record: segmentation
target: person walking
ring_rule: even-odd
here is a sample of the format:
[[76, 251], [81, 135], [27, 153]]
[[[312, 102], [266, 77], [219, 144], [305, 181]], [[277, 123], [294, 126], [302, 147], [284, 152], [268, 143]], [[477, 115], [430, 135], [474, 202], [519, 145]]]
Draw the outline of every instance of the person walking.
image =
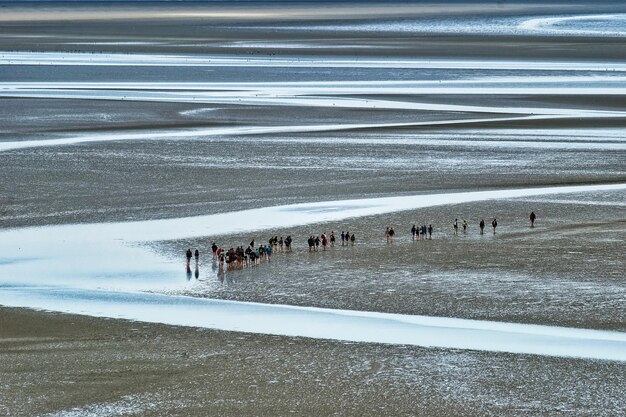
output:
[[189, 269], [190, 263], [190, 261], [192, 257], [192, 252], [190, 248], [188, 248], [188, 250], [186, 252], [186, 264], [188, 269]]
[[457, 235], [458, 233], [458, 219], [455, 219], [454, 224], [453, 222], [454, 234]]
[[492, 221], [493, 234], [495, 235], [496, 233], [496, 229], [498, 224], [496, 219], [495, 217]]
[[480, 230], [480, 234], [483, 235], [484, 233], [485, 223], [484, 219], [481, 219], [480, 223], [479, 224]]
[[417, 225], [413, 224], [411, 230], [412, 240], [415, 241], [416, 233], [417, 231], [416, 226]]
[[346, 236], [344, 231], [342, 231], [341, 234], [341, 238], [342, 246], [344, 246], [346, 238], [345, 240], [345, 238]]
[[335, 245], [335, 238], [334, 231], [331, 231], [330, 236], [330, 243], [331, 247], [334, 247]]
[[432, 224], [429, 224], [428, 229], [429, 239], [432, 240], [432, 236], [433, 230]]
[[194, 253], [194, 256], [196, 264], [198, 264], [199, 260], [199, 251], [197, 248]]
[[322, 233], [321, 237], [321, 241], [324, 252], [325, 251], [328, 243], [327, 237], [325, 233]]
[[390, 229], [391, 228], [387, 227], [385, 233], [385, 237], [388, 244], [390, 241]]
[[535, 215], [534, 211], [531, 211], [529, 218], [530, 218], [531, 226], [532, 227], [534, 227], [534, 223], [536, 219], [536, 215]]
[[465, 233], [466, 233], [468, 225], [468, 223], [466, 219], [463, 219], [463, 223], [462, 225], [464, 234]]
[[395, 232], [392, 226], [389, 230], [389, 240], [392, 244], [393, 243], [393, 239], [395, 235]]
[[351, 245], [354, 246], [355, 242], [356, 238], [355, 240], [355, 234], [353, 233], [350, 237]]

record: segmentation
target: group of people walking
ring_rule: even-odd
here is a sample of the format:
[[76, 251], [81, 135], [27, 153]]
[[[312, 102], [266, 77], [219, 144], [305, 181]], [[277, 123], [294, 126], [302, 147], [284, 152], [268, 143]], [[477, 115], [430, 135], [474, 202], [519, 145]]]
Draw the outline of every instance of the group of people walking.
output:
[[[290, 235], [285, 238], [276, 236], [270, 238], [267, 245], [256, 245], [253, 239], [245, 250], [243, 246], [232, 247], [226, 251], [219, 247], [216, 243], [212, 242], [210, 247], [213, 257], [218, 263], [220, 269], [241, 269], [246, 267], [259, 265], [263, 261], [271, 262], [273, 251], [284, 252], [291, 252], [293, 240]], [[332, 230], [328, 236], [324, 231], [320, 236], [310, 235], [307, 241], [309, 252], [319, 251], [320, 246], [324, 252], [329, 246], [334, 248], [336, 241], [335, 234]], [[432, 239], [433, 231], [433, 224], [417, 226], [413, 224], [410, 230], [413, 241], [420, 240]], [[196, 266], [196, 278], [198, 274], [199, 250], [195, 249], [193, 253], [190, 247], [186, 252], [188, 274], [191, 270], [191, 259], [195, 256]], [[355, 233], [341, 231], [341, 246], [354, 245], [356, 241]], [[385, 231], [385, 238], [388, 243], [392, 243], [395, 235], [394, 227], [387, 227]], [[482, 218], [479, 223], [480, 235], [484, 234], [486, 222]], [[467, 220], [463, 218], [461, 225], [463, 233], [467, 232], [469, 226]], [[530, 226], [534, 227], [536, 216], [533, 210], [529, 216]], [[454, 235], [458, 234], [459, 221], [457, 217], [453, 222]], [[494, 235], [498, 224], [497, 219], [494, 217], [491, 223]]]
[[246, 267], [259, 265], [263, 261], [270, 262], [274, 251], [287, 252], [291, 252], [292, 236], [282, 237], [275, 236], [270, 238], [267, 245], [256, 245], [253, 239], [244, 250], [243, 245], [235, 248], [232, 247], [226, 251], [218, 246], [215, 242], [212, 242], [211, 249], [214, 259], [217, 260], [220, 269], [241, 269]]
[[[433, 229], [432, 224], [419, 226], [413, 224], [411, 230], [412, 240], [419, 240], [432, 239]], [[393, 229], [391, 229], [392, 237], [393, 239]], [[390, 240], [388, 237], [387, 239], [388, 243]]]
[[[319, 236], [310, 235], [307, 241], [309, 249], [309, 252], [318, 251], [321, 244], [322, 250], [326, 250], [328, 246], [334, 247], [336, 242], [334, 231], [331, 231], [330, 235], [328, 235], [324, 232]], [[353, 232], [351, 235], [349, 231], [342, 231], [340, 237], [341, 235], [341, 245], [344, 246], [349, 244], [354, 245], [356, 240], [356, 236]]]

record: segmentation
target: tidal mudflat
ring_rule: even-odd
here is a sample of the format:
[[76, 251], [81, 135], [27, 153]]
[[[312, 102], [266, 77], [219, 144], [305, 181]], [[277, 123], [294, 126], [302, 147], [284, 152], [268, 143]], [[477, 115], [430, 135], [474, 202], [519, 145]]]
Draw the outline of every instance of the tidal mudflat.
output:
[[[626, 62], [626, 7], [618, 0], [570, 5], [563, 2], [518, 2], [495, 5], [467, 1], [447, 5], [355, 3], [173, 4], [6, 4], [0, 17], [0, 280], [0, 413], [50, 415], [256, 415], [260, 414], [425, 415], [616, 415], [624, 409], [626, 322], [624, 242], [626, 238]], [[295, 238], [293, 253], [275, 252], [272, 261], [241, 270], [222, 270], [208, 250], [211, 240], [226, 248], [290, 234]], [[357, 235], [356, 243], [309, 253], [306, 237], [345, 230]], [[412, 241], [410, 225], [433, 224], [433, 239]], [[185, 272], [184, 250], [199, 247], [200, 257], [193, 271]], [[498, 218], [498, 233], [478, 233], [478, 221]], [[453, 234], [453, 219], [468, 219], [468, 231]], [[393, 225], [398, 235], [388, 244], [383, 230]], [[530, 229], [527, 215], [533, 210], [539, 215], [536, 226]]]

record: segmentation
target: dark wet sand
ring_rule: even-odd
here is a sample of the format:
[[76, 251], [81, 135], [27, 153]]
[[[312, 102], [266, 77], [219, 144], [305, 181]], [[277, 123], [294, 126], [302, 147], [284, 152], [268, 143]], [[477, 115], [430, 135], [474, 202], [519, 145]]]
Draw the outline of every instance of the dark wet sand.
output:
[[318, 415], [491, 416], [537, 415], [563, 416], [574, 414], [584, 416], [618, 415], [624, 408], [624, 365], [620, 363], [408, 347], [349, 343], [222, 332], [56, 314], [2, 308], [0, 327], [0, 413], [7, 415], [192, 415]]

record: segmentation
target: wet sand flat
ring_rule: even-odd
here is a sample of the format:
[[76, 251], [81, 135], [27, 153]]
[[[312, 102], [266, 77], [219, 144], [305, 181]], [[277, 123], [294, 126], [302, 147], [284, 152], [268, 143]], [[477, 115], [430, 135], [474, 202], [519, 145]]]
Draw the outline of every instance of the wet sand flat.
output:
[[0, 334], [3, 414], [80, 415], [120, 414], [155, 415], [204, 415], [208, 412], [223, 415], [291, 414], [312, 415], [326, 414], [359, 415], [518, 415], [535, 414], [568, 415], [613, 415], [623, 408], [623, 364], [617, 363], [463, 351], [446, 351], [395, 346], [343, 343], [211, 331], [18, 310], [1, 309], [3, 321]]
[[[265, 243], [265, 236], [296, 236], [293, 253], [275, 253], [271, 263], [239, 271], [228, 271], [220, 278], [216, 264], [206, 249], [200, 263], [200, 277], [181, 293], [211, 298], [357, 310], [541, 324], [624, 331], [624, 291], [622, 250], [625, 230], [623, 193], [605, 194], [608, 203], [601, 208], [588, 202], [600, 196], [591, 194], [587, 199], [574, 195], [445, 206], [363, 218], [237, 236], [215, 237], [220, 246], [229, 247], [244, 244], [255, 238], [259, 244]], [[336, 246], [325, 251], [308, 253], [306, 237], [332, 231], [337, 235], [346, 229], [357, 235], [357, 245]], [[179, 247], [206, 247], [207, 239], [191, 239], [159, 245], [159, 249], [175, 258]], [[432, 224], [435, 232], [432, 240], [412, 241], [410, 234], [411, 224]], [[536, 207], [541, 207], [541, 225], [531, 229], [525, 215]], [[455, 217], [468, 219], [468, 231], [454, 236], [452, 224]], [[398, 233], [392, 244], [386, 243], [382, 225], [393, 227]], [[480, 235], [478, 224], [483, 217], [488, 225], [484, 235]], [[494, 216], [500, 223], [494, 236], [489, 224]]]
[[[572, 135], [555, 139], [548, 130], [539, 132], [537, 137], [509, 131], [506, 142], [498, 131], [488, 136], [486, 131], [458, 130], [447, 132], [394, 133], [382, 132], [349, 132], [342, 134], [314, 134], [217, 138], [183, 141], [161, 140], [25, 149], [2, 154], [4, 172], [13, 180], [0, 185], [5, 199], [3, 221], [6, 226], [165, 218], [175, 212], [177, 217], [215, 213], [308, 201], [320, 201], [410, 193], [587, 183], [620, 182], [625, 179], [623, 150], [594, 149], [585, 131], [581, 130], [582, 149], [568, 149]], [[496, 142], [472, 145], [468, 140], [492, 140]], [[558, 141], [554, 149], [542, 148], [544, 138], [547, 144]], [[614, 140], [601, 135], [600, 139], [610, 146]], [[514, 140], [520, 141], [516, 147], [508, 146]], [[428, 142], [443, 139], [449, 142]]]
[[[618, 415], [624, 408], [625, 365], [621, 360], [569, 359], [556, 356], [336, 341], [323, 334], [308, 338], [214, 330], [210, 317], [201, 317], [201, 328], [128, 321], [113, 299], [170, 297], [173, 304], [211, 299], [284, 305], [332, 309], [349, 314], [385, 313], [549, 326], [560, 332], [603, 330], [620, 339], [626, 330], [624, 269], [626, 154], [624, 3], [610, 0], [591, 3], [533, 2], [422, 4], [343, 3], [191, 4], [1, 4], [0, 23], [0, 235], [0, 248], [0, 300], [19, 293], [29, 309], [0, 307], [0, 415], [418, 415], [429, 416]], [[294, 253], [275, 253], [272, 262], [239, 271], [221, 271], [207, 251], [212, 239], [225, 248], [289, 234], [295, 237]], [[246, 209], [276, 215], [276, 206], [306, 203], [295, 227], [256, 227], [249, 218], [234, 223], [195, 233], [191, 216], [230, 215]], [[585, 185], [585, 191], [453, 203], [461, 193]], [[356, 233], [357, 244], [309, 254], [305, 237], [331, 231]], [[378, 198], [435, 199], [450, 194], [449, 203], [398, 211], [371, 202]], [[434, 225], [433, 240], [412, 242], [408, 232], [412, 223]], [[201, 249], [197, 277], [185, 271], [183, 252], [188, 246]], [[453, 218], [469, 219], [468, 233], [452, 234]], [[110, 238], [125, 225], [140, 236]], [[306, 221], [325, 210], [340, 220]], [[399, 235], [387, 245], [382, 232], [391, 225]], [[527, 226], [530, 209], [538, 214], [537, 228]], [[361, 206], [366, 214], [346, 217], [341, 214]], [[488, 227], [493, 216], [500, 222], [495, 236]], [[481, 217], [488, 223], [484, 236], [477, 233]], [[101, 317], [60, 314], [59, 310]], [[41, 296], [54, 301], [43, 308]]]

